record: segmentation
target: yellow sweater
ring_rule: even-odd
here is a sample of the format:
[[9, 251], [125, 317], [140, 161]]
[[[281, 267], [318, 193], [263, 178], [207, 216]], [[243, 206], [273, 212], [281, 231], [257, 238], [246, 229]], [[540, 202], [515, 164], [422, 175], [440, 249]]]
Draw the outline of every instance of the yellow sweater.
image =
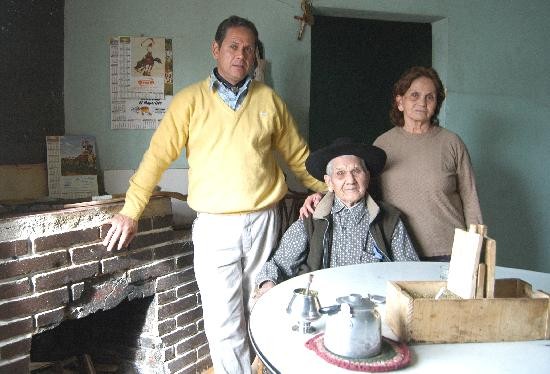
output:
[[182, 90], [173, 99], [164, 117], [155, 133], [137, 171], [131, 179], [124, 206], [120, 213], [134, 219], [139, 218], [162, 174], [185, 148], [189, 167], [188, 203], [194, 211], [223, 214], [245, 213], [260, 210], [277, 203], [288, 192], [284, 176], [276, 161], [274, 151], [278, 151], [284, 160], [305, 186], [314, 191], [326, 191], [326, 186], [309, 175], [305, 169], [304, 163], [309, 153], [308, 147], [297, 131], [295, 122], [281, 98], [269, 87], [257, 81], [252, 81], [247, 95], [239, 109], [234, 111], [225, 104], [216, 92], [210, 89], [209, 78]]

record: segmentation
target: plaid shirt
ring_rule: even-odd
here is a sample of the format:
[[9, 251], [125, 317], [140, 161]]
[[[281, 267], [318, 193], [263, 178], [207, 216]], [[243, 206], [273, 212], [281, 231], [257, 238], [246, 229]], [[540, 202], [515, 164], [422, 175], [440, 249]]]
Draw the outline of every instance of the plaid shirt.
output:
[[212, 90], [217, 90], [220, 97], [229, 107], [235, 111], [239, 108], [247, 94], [250, 83], [253, 79], [249, 76], [246, 81], [239, 89], [235, 94], [231, 89], [230, 89], [225, 86], [220, 80], [219, 81], [212, 70], [210, 77], [211, 82], [210, 86]]

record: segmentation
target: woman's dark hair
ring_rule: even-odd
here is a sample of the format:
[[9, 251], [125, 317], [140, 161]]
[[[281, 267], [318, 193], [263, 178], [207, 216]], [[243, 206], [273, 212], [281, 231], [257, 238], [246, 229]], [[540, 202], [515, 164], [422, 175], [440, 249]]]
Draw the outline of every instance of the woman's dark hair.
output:
[[438, 74], [434, 69], [430, 67], [414, 66], [405, 71], [394, 85], [392, 97], [392, 103], [390, 111], [390, 120], [395, 126], [402, 127], [404, 126], [404, 114], [398, 108], [396, 100], [396, 96], [403, 96], [410, 87], [413, 81], [421, 77], [425, 77], [431, 80], [435, 86], [437, 98], [436, 99], [436, 105], [434, 113], [430, 120], [432, 126], [438, 126], [439, 124], [438, 114], [445, 98], [445, 93], [443, 85]]
[[221, 46], [222, 43], [226, 36], [228, 29], [234, 27], [245, 27], [249, 29], [253, 33], [255, 37], [255, 43], [259, 42], [258, 41], [258, 32], [255, 26], [252, 22], [247, 19], [234, 15], [232, 15], [226, 19], [221, 22], [218, 27], [215, 36], [215, 40], [217, 44]]

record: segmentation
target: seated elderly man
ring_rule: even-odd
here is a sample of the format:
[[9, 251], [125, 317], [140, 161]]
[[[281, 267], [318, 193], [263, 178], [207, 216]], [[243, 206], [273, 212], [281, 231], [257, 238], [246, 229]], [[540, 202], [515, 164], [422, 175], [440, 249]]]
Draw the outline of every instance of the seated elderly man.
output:
[[329, 191], [318, 204], [313, 214], [304, 219], [300, 219], [293, 223], [284, 234], [278, 248], [256, 276], [257, 292], [258, 297], [277, 283], [296, 275], [323, 268], [362, 263], [385, 261], [415, 261], [419, 260], [397, 209], [388, 204], [374, 201], [367, 192], [370, 178], [380, 173], [383, 169], [386, 159], [386, 153], [378, 147], [354, 142], [347, 138], [338, 138], [330, 145], [311, 153], [306, 162], [306, 168], [311, 175], [327, 184]]

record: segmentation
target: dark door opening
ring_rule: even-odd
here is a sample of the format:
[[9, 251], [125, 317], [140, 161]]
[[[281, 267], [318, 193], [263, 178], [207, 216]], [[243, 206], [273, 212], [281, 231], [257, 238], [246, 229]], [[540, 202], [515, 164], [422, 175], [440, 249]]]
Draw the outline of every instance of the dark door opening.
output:
[[432, 66], [432, 32], [430, 23], [416, 23], [322, 16], [316, 16], [311, 38], [311, 70], [309, 143], [312, 151], [328, 144], [336, 137], [348, 136], [363, 142], [372, 143], [376, 137], [391, 127], [388, 115], [393, 84], [408, 67], [416, 65]]

